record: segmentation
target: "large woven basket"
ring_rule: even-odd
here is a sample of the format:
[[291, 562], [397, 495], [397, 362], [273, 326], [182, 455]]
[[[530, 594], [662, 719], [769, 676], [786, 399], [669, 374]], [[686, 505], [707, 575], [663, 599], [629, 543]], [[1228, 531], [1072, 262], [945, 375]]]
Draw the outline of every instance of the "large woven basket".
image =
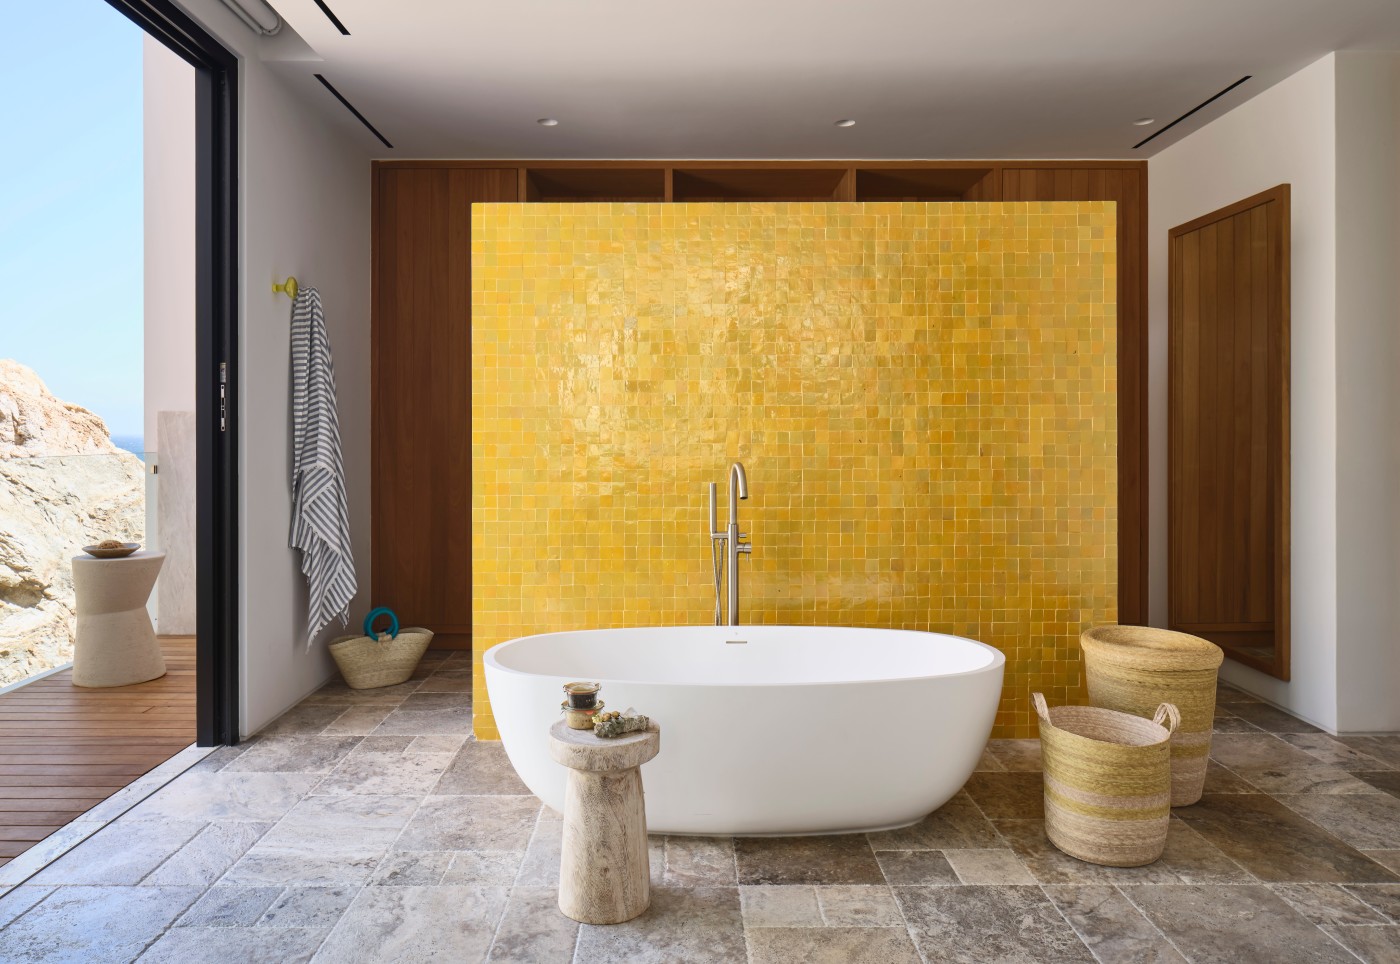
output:
[[1151, 720], [1099, 707], [1067, 706], [1048, 709], [1042, 693], [1032, 694], [1038, 716], [1043, 759], [1045, 830], [1052, 844], [1065, 853], [1082, 860], [1108, 866], [1133, 867], [1157, 861], [1165, 848], [1170, 814], [1170, 736], [1181, 719], [1175, 707], [1164, 702]]
[[1172, 739], [1172, 806], [1187, 806], [1201, 799], [1207, 769], [1213, 723], [1218, 669], [1223, 659], [1223, 651], [1212, 642], [1187, 634], [1154, 628], [1111, 625], [1088, 630], [1081, 635], [1089, 700], [1092, 705], [1147, 717], [1162, 701], [1177, 706], [1182, 720]]
[[364, 635], [338, 637], [329, 644], [329, 650], [348, 685], [355, 689], [365, 689], [400, 684], [411, 677], [433, 637], [432, 631], [417, 626], [399, 630], [396, 638], [384, 633], [377, 639]]

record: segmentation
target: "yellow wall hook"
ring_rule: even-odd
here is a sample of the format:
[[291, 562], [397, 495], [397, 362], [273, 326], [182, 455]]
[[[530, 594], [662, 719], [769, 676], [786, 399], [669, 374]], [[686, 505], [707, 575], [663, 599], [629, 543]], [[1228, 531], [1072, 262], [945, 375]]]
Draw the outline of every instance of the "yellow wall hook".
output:
[[298, 290], [298, 284], [296, 278], [289, 275], [284, 284], [275, 282], [271, 285], [274, 293], [281, 292], [286, 293], [291, 299], [295, 300]]

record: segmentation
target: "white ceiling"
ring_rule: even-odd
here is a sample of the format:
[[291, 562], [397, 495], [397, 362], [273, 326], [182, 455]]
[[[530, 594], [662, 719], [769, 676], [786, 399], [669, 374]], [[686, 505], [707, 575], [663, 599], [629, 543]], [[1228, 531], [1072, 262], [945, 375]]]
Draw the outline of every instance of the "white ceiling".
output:
[[[293, 43], [264, 42], [263, 57], [314, 91], [382, 157], [549, 158], [1142, 158], [1150, 155], [1333, 49], [1400, 49], [1400, 0], [692, 0], [325, 0], [351, 33], [342, 37], [312, 0], [272, 0], [289, 24], [322, 60], [311, 60]], [[310, 78], [320, 71], [395, 145], [385, 150]], [[1248, 73], [1253, 79], [1138, 151], [1134, 144]], [[558, 127], [537, 126], [540, 117], [558, 117]], [[1131, 126], [1143, 116], [1157, 118], [1153, 127]], [[832, 125], [846, 116], [858, 122], [846, 130]]]

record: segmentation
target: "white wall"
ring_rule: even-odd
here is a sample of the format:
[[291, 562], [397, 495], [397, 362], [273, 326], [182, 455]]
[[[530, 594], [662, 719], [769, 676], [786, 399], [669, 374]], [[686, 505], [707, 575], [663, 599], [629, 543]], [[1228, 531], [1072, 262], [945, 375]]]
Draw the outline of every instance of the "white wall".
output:
[[195, 70], [162, 44], [145, 35], [143, 45], [144, 362], [144, 445], [154, 451], [157, 437], [157, 412], [195, 410], [195, 229]]
[[1354, 732], [1400, 730], [1400, 507], [1400, 54], [1389, 52], [1348, 52], [1337, 54], [1337, 275], [1338, 601], [1338, 729]]
[[352, 616], [366, 611], [370, 579], [369, 548], [370, 196], [369, 147], [321, 115], [257, 56], [257, 39], [216, 0], [184, 0], [186, 9], [241, 56], [240, 179], [240, 340], [239, 379], [241, 579], [241, 715], [244, 734], [255, 732], [327, 680], [334, 671], [322, 638], [308, 650], [305, 634], [306, 591], [297, 553], [290, 549], [289, 299], [271, 291], [271, 282], [292, 275], [322, 292], [335, 362], [351, 524], [360, 592], [351, 607]]
[[1341, 52], [1327, 56], [1152, 158], [1149, 164], [1150, 242], [1151, 621], [1160, 626], [1166, 622], [1166, 315], [1167, 231], [1173, 226], [1284, 181], [1292, 184], [1292, 363], [1291, 368], [1292, 682], [1285, 683], [1227, 661], [1221, 675], [1331, 731], [1358, 732], [1400, 731], [1400, 483], [1400, 272], [1400, 52]]
[[[195, 408], [196, 268], [195, 70], [161, 43], [143, 35], [143, 390], [144, 394], [143, 443], [146, 450], [146, 546], [169, 553], [148, 604], [158, 634], [191, 635], [195, 633], [194, 511], [172, 512], [172, 478], [178, 488], [183, 472], [159, 474], [161, 457], [159, 413], [193, 413]], [[194, 496], [193, 490], [174, 492], [182, 510]]]
[[1338, 571], [1337, 550], [1337, 280], [1336, 57], [1330, 54], [1156, 155], [1149, 162], [1149, 370], [1150, 622], [1166, 626], [1167, 518], [1167, 233], [1172, 227], [1283, 182], [1292, 184], [1292, 365], [1291, 369], [1292, 683], [1284, 683], [1227, 660], [1221, 675], [1321, 726], [1334, 730], [1337, 724]]

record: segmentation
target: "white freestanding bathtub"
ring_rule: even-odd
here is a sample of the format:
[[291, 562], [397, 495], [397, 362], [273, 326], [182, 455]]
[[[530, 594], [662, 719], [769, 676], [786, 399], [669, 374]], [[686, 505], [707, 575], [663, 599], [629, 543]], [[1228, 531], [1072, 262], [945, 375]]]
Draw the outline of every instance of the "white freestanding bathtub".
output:
[[945, 803], [972, 774], [991, 731], [999, 699], [1005, 659], [998, 649], [961, 637], [911, 631], [781, 626], [704, 626], [562, 632], [520, 638], [488, 649], [483, 662], [491, 705], [508, 757], [529, 789], [555, 810], [562, 810], [566, 771], [549, 757], [546, 732], [559, 717], [563, 683], [576, 680], [598, 681], [608, 709], [632, 707], [656, 719], [661, 726], [661, 753], [642, 768], [649, 831], [688, 834], [797, 834], [851, 832], [908, 825]]

